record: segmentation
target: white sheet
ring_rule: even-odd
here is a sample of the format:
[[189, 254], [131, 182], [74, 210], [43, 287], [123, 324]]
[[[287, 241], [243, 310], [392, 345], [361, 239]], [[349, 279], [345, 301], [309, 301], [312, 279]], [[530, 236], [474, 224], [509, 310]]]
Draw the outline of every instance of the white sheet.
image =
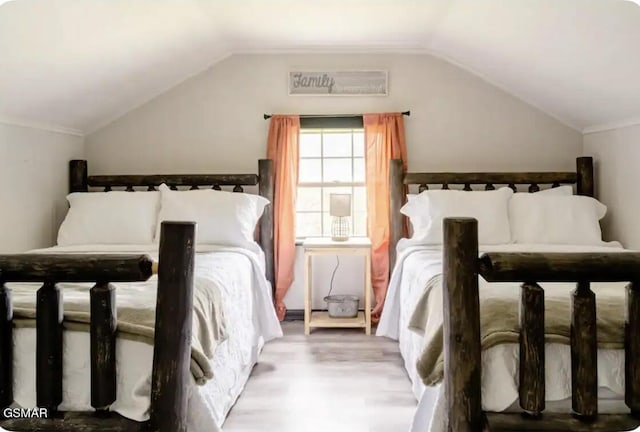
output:
[[[189, 402], [189, 432], [219, 432], [228, 412], [243, 389], [264, 342], [283, 335], [272, 304], [270, 287], [264, 276], [264, 258], [246, 249], [211, 246], [199, 246], [195, 262], [196, 284], [198, 279], [217, 284], [221, 291], [228, 335], [227, 339], [217, 348], [213, 361], [214, 378], [201, 387], [193, 382]], [[111, 409], [126, 417], [139, 421], [148, 419], [153, 347], [141, 342], [118, 339], [117, 344], [118, 391], [116, 400]], [[63, 369], [64, 373], [62, 410], [90, 410], [90, 383], [89, 334], [80, 332], [65, 332]], [[15, 402], [25, 407], [35, 407], [35, 328], [19, 328], [14, 332], [15, 348], [14, 355]], [[40, 253], [146, 253], [157, 259], [157, 245], [94, 245], [81, 247], [57, 247], [36, 251]]]
[[[438, 247], [411, 247], [400, 252], [391, 280], [383, 314], [376, 334], [399, 340], [400, 350], [413, 386], [414, 394], [419, 403], [411, 431], [424, 432], [428, 427], [431, 432], [445, 431], [444, 418], [444, 408], [440, 404], [443, 387], [424, 387], [414, 365], [422, 351], [423, 337], [409, 330], [407, 324], [428, 280], [442, 271], [442, 250]], [[483, 409], [497, 412], [518, 408], [518, 368], [519, 348], [517, 344], [504, 344], [482, 351], [482, 395]], [[620, 350], [598, 350], [599, 408], [601, 412], [627, 412], [624, 402], [624, 352]], [[570, 351], [568, 346], [559, 344], [546, 344], [546, 387], [547, 411], [566, 411], [571, 394]], [[539, 252], [625, 252], [616, 243], [605, 246], [529, 245], [517, 244], [480, 247], [483, 252], [497, 251], [512, 252], [522, 251]]]

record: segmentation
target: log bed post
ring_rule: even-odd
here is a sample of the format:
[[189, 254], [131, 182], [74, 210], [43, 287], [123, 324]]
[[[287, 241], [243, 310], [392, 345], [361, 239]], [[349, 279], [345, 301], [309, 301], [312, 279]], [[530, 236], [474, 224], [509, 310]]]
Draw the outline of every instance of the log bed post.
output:
[[191, 337], [192, 326], [195, 241], [195, 222], [162, 222], [159, 252], [158, 285], [155, 328], [150, 417], [150, 426], [154, 432], [186, 432], [190, 373]]
[[69, 193], [80, 192], [88, 192], [88, 168], [86, 160], [71, 160], [69, 164]]
[[637, 336], [640, 332], [640, 281], [635, 281], [628, 284], [626, 288], [626, 294], [627, 306], [625, 324], [625, 402], [634, 417], [640, 418], [640, 337]]
[[398, 159], [394, 159], [390, 161], [389, 172], [390, 200], [390, 232], [389, 255], [389, 269], [392, 273], [396, 260], [396, 246], [398, 242], [403, 236], [404, 216], [399, 212], [404, 203], [405, 198], [404, 177], [404, 172], [402, 160]]
[[265, 208], [259, 223], [260, 243], [265, 254], [266, 276], [267, 280], [271, 283], [273, 292], [275, 292], [274, 245], [274, 194], [275, 188], [273, 166], [273, 161], [269, 159], [259, 159], [259, 194], [263, 197], [269, 200], [269, 203]]
[[576, 159], [577, 177], [577, 194], [591, 197], [595, 196], [593, 162], [593, 157], [579, 157]]
[[444, 233], [443, 246], [443, 286], [444, 308], [444, 373], [445, 409], [449, 413], [447, 431], [452, 432], [480, 432], [483, 426], [483, 414], [481, 404], [481, 358], [480, 323], [478, 280], [478, 224], [475, 218], [445, 218], [443, 222]]
[[11, 297], [11, 292], [3, 283], [1, 269], [0, 272], [0, 408], [4, 408], [12, 404], [13, 400], [13, 313]]

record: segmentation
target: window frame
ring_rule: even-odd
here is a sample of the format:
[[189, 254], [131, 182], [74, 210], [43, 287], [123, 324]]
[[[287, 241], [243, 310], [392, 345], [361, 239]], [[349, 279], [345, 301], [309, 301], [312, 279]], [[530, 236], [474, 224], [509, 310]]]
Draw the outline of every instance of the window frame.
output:
[[[321, 118], [322, 123], [314, 123], [312, 127], [306, 126], [301, 123], [300, 134], [307, 133], [317, 133], [321, 136], [320, 143], [320, 156], [299, 156], [297, 160], [320, 160], [320, 167], [321, 181], [309, 182], [304, 182], [298, 181], [297, 190], [304, 188], [320, 188], [321, 192], [320, 207], [320, 211], [302, 210], [295, 209], [296, 219], [296, 226], [298, 214], [320, 214], [320, 227], [321, 231], [319, 235], [301, 236], [296, 233], [296, 242], [299, 243], [308, 237], [330, 237], [330, 235], [325, 235], [326, 230], [325, 223], [325, 214], [328, 210], [325, 211], [324, 193], [327, 188], [350, 188], [352, 197], [351, 204], [351, 232], [354, 233], [355, 218], [355, 188], [364, 188], [365, 192], [365, 206], [364, 210], [366, 215], [366, 166], [363, 181], [340, 182], [342, 181], [324, 181], [324, 164], [325, 160], [337, 159], [350, 159], [351, 163], [352, 180], [355, 174], [355, 167], [357, 159], [365, 160], [365, 148], [363, 148], [362, 156], [355, 156], [355, 146], [354, 133], [361, 132], [364, 136], [364, 129], [362, 125], [362, 119], [360, 116], [360, 122], [354, 122], [352, 117], [338, 117], [333, 119], [347, 119], [349, 122], [337, 122], [331, 123], [329, 118]], [[351, 133], [351, 147], [350, 156], [323, 156], [324, 150], [324, 135], [328, 133]], [[366, 226], [365, 233], [360, 235], [351, 234], [351, 237], [367, 237]], [[314, 117], [313, 120], [319, 120]]]

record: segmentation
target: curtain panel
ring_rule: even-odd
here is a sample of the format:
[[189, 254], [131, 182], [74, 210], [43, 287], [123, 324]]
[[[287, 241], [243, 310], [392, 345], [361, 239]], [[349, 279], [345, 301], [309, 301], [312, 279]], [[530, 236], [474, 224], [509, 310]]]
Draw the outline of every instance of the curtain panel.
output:
[[274, 236], [275, 296], [274, 303], [277, 315], [281, 321], [285, 318], [286, 310], [284, 298], [293, 281], [294, 275], [295, 251], [295, 232], [296, 218], [295, 214], [298, 178], [300, 120], [298, 116], [274, 115], [270, 121], [267, 146], [267, 157], [273, 160], [274, 166], [275, 187], [274, 210]]
[[363, 116], [364, 123], [365, 139], [367, 215], [368, 234], [372, 242], [372, 283], [376, 305], [372, 312], [372, 320], [378, 321], [383, 308], [389, 280], [390, 200], [389, 173], [389, 167], [391, 159], [402, 159], [405, 172], [407, 168], [407, 157], [403, 115], [399, 113], [383, 113], [381, 114], [367, 114]]

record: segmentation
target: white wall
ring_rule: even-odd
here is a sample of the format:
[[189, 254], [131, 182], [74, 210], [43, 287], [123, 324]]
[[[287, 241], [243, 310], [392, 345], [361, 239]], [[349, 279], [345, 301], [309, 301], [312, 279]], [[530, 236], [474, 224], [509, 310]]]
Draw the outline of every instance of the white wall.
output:
[[599, 200], [608, 206], [608, 211], [603, 222], [604, 237], [608, 240], [617, 240], [622, 242], [625, 247], [635, 249], [640, 249], [640, 227], [638, 223], [640, 212], [640, 201], [637, 187], [640, 182], [640, 125], [587, 134], [584, 137], [584, 154], [595, 158], [596, 185], [596, 194]]
[[0, 253], [9, 253], [22, 252], [30, 249], [50, 246], [55, 244], [57, 229], [66, 212], [66, 196], [68, 189], [68, 163], [70, 159], [83, 157], [84, 153], [83, 138], [81, 137], [10, 125], [0, 124], [0, 201], [3, 205], [0, 211]]
[[[209, 172], [254, 172], [257, 168], [257, 159], [265, 156], [268, 122], [263, 120], [262, 113], [355, 113], [411, 110], [411, 116], [405, 119], [410, 170], [565, 170], [575, 168], [575, 157], [582, 153], [582, 135], [552, 118], [471, 74], [435, 57], [423, 55], [239, 55], [230, 57], [87, 137], [86, 148], [91, 173]], [[287, 95], [287, 72], [292, 69], [385, 69], [389, 71], [389, 97], [304, 97]], [[359, 264], [355, 259], [340, 269], [336, 277], [341, 289], [356, 293], [360, 291]], [[288, 301], [290, 308], [302, 308], [302, 271], [299, 267]], [[318, 266], [318, 298], [326, 292], [333, 261]]]

